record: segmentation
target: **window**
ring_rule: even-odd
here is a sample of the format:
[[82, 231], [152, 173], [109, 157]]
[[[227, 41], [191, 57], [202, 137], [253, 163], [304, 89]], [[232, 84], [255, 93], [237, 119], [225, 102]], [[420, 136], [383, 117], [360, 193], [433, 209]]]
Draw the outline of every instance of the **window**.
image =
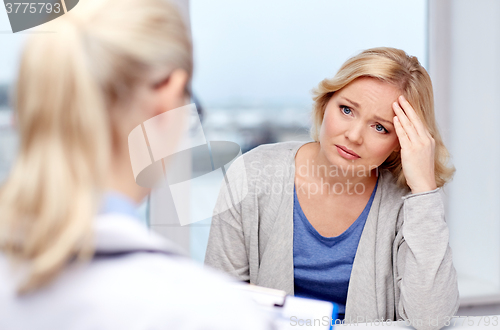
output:
[[[374, 1], [370, 0], [312, 1], [265, 0], [247, 1], [218, 0], [212, 1], [190, 0], [191, 25], [194, 45], [195, 70], [193, 84], [193, 90], [204, 110], [204, 129], [208, 140], [227, 140], [239, 143], [243, 152], [263, 143], [294, 140], [308, 140], [309, 116], [311, 105], [311, 91], [322, 79], [333, 76], [345, 60], [367, 48], [385, 46], [400, 48], [418, 57], [423, 65], [427, 67], [427, 0], [402, 1], [396, 0]], [[191, 252], [194, 259], [203, 261], [209, 232], [208, 219], [205, 226], [199, 223], [191, 228]]]

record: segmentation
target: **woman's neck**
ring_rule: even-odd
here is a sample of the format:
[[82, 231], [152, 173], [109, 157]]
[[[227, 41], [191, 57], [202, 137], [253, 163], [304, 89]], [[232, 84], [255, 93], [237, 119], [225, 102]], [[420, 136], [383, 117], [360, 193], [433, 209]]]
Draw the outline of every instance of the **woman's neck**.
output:
[[300, 148], [296, 158], [296, 177], [311, 183], [323, 184], [327, 184], [332, 187], [339, 184], [345, 187], [353, 187], [357, 185], [363, 185], [372, 188], [377, 180], [378, 172], [378, 168], [371, 168], [367, 169], [363, 166], [357, 166], [356, 164], [339, 166], [341, 165], [331, 163], [325, 156], [318, 141], [313, 143], [309, 143]]
[[116, 191], [125, 195], [130, 198], [138, 204], [146, 197], [149, 192], [149, 188], [144, 188], [138, 185], [135, 181], [129, 156], [128, 151], [124, 152], [115, 152], [112, 158], [108, 174], [108, 180], [105, 188], [108, 190]]

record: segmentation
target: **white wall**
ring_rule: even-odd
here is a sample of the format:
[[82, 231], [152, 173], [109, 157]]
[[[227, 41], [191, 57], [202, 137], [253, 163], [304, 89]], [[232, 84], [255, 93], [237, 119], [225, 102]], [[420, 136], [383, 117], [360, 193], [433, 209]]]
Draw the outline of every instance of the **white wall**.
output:
[[431, 23], [430, 64], [431, 75], [435, 84], [436, 110], [457, 171], [454, 179], [448, 188], [448, 219], [455, 265], [459, 275], [460, 292], [464, 303], [482, 300], [478, 298], [497, 295], [500, 299], [500, 0], [446, 0], [430, 2]]

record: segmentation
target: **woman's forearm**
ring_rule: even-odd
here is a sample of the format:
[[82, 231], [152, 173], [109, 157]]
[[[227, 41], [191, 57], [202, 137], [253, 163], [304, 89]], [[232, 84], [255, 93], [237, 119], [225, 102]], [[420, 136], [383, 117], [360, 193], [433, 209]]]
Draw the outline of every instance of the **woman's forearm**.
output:
[[430, 192], [412, 195], [405, 197], [402, 214], [404, 220], [396, 239], [394, 248], [395, 260], [396, 285], [399, 289], [399, 299], [396, 297], [398, 315], [411, 321], [416, 328], [429, 329], [441, 328], [454, 314], [458, 308], [459, 299], [456, 272], [453, 265], [451, 249], [449, 245], [449, 231], [444, 216], [444, 208], [439, 189]]

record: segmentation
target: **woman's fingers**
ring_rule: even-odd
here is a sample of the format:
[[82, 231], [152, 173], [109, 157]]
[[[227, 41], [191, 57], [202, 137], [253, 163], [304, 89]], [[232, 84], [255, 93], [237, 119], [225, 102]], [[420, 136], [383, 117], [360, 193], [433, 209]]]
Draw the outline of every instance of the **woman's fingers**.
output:
[[400, 105], [404, 111], [404, 112], [406, 116], [415, 128], [416, 131], [418, 135], [423, 136], [428, 136], [428, 131], [420, 119], [411, 105], [402, 94], [398, 99]]
[[397, 116], [395, 116], [393, 120], [396, 133], [398, 137], [400, 145], [402, 149], [405, 149], [409, 148], [411, 143]]
[[410, 141], [417, 141], [418, 137], [418, 134], [414, 126], [406, 115], [403, 110], [397, 102], [393, 102], [393, 109], [402, 128], [405, 132]]
[[394, 125], [401, 147], [401, 159], [403, 171], [408, 185], [413, 193], [434, 190], [436, 186], [434, 174], [434, 152], [435, 142], [427, 128], [418, 116], [411, 105], [401, 95], [396, 102], [393, 103], [393, 108], [396, 115], [394, 118]]

